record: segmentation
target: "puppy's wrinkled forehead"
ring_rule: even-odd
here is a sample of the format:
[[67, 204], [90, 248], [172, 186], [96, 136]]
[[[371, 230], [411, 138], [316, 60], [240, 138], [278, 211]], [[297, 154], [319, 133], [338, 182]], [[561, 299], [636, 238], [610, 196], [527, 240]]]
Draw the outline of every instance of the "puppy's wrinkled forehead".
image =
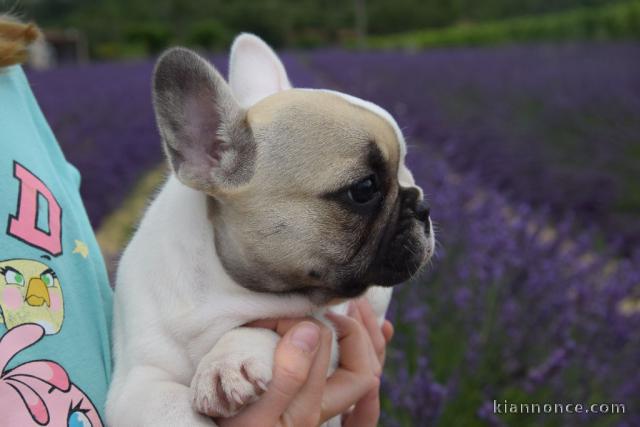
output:
[[[294, 169], [298, 174], [303, 170], [312, 171], [327, 176], [325, 182], [331, 181], [331, 174], [351, 171], [355, 177], [362, 175], [367, 158], [380, 157], [383, 163], [396, 172], [402, 151], [398, 133], [391, 122], [383, 116], [336, 93], [328, 91], [301, 89], [293, 89], [274, 94], [257, 103], [248, 110], [247, 119], [256, 139], [263, 145], [259, 151], [259, 157], [268, 157], [261, 160], [283, 160], [283, 173]], [[318, 163], [312, 159], [324, 159], [331, 160], [332, 167], [317, 171]], [[279, 155], [283, 159], [273, 159]]]

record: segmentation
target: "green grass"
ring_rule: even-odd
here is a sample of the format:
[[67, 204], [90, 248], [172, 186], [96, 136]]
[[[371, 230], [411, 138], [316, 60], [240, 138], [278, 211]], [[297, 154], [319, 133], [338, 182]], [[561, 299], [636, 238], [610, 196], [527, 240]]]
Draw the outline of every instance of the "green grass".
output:
[[632, 1], [595, 8], [580, 8], [564, 12], [535, 16], [527, 16], [492, 22], [461, 25], [440, 29], [414, 31], [395, 35], [373, 37], [369, 39], [369, 46], [375, 48], [391, 49], [400, 48], [415, 49], [431, 47], [472, 46], [532, 42], [591, 40], [640, 40], [640, 0]]

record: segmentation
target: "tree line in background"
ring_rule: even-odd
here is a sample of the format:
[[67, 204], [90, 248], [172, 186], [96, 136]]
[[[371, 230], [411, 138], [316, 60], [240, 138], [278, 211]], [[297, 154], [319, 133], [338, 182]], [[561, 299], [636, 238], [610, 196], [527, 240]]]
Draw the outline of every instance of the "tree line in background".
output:
[[415, 49], [435, 47], [494, 45], [508, 43], [517, 43], [577, 41], [640, 40], [640, 0], [629, 0], [626, 2], [609, 4], [595, 7], [581, 7], [563, 11], [534, 16], [521, 16], [471, 24], [456, 25], [439, 29], [424, 29], [395, 34], [369, 37], [367, 45], [373, 48], [396, 49]]
[[520, 16], [532, 16], [583, 7], [601, 6], [625, 1], [606, 0], [482, 0], [350, 0], [141, 0], [23, 0], [18, 6], [18, 12], [46, 27], [57, 28], [75, 28], [87, 35], [91, 56], [101, 58], [107, 58], [153, 54], [173, 43], [179, 43], [210, 50], [226, 49], [235, 34], [241, 31], [256, 32], [276, 47], [293, 47], [304, 48], [328, 45], [355, 43], [362, 34], [378, 36], [417, 30], [433, 29], [499, 20]]

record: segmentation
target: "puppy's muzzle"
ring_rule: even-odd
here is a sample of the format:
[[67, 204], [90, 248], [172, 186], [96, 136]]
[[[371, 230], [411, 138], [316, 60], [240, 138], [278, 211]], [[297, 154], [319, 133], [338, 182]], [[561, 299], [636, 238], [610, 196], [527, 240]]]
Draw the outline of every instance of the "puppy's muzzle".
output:
[[413, 188], [407, 188], [401, 189], [401, 222], [413, 218], [424, 224], [426, 234], [429, 234], [431, 228], [429, 224], [430, 220], [430, 205], [425, 201], [420, 199], [420, 193], [417, 189], [412, 187]]
[[[415, 210], [416, 219], [426, 225], [429, 221], [430, 215], [430, 206], [424, 201], [420, 201], [416, 207]], [[426, 232], [429, 233], [429, 227], [426, 227]]]
[[382, 241], [378, 255], [371, 265], [368, 278], [370, 282], [385, 286], [391, 286], [403, 282], [416, 273], [426, 260], [429, 250], [429, 235], [431, 231], [429, 206], [421, 198], [420, 191], [414, 187], [400, 189], [396, 209], [390, 219], [387, 229]]

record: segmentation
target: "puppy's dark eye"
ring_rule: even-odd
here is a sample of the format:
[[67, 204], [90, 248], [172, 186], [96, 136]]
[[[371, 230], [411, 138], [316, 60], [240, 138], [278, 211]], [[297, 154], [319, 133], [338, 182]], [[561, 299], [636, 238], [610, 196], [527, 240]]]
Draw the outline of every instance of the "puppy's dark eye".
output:
[[348, 188], [347, 193], [350, 200], [357, 204], [367, 204], [380, 196], [380, 192], [375, 175], [371, 175], [366, 178], [354, 184]]

